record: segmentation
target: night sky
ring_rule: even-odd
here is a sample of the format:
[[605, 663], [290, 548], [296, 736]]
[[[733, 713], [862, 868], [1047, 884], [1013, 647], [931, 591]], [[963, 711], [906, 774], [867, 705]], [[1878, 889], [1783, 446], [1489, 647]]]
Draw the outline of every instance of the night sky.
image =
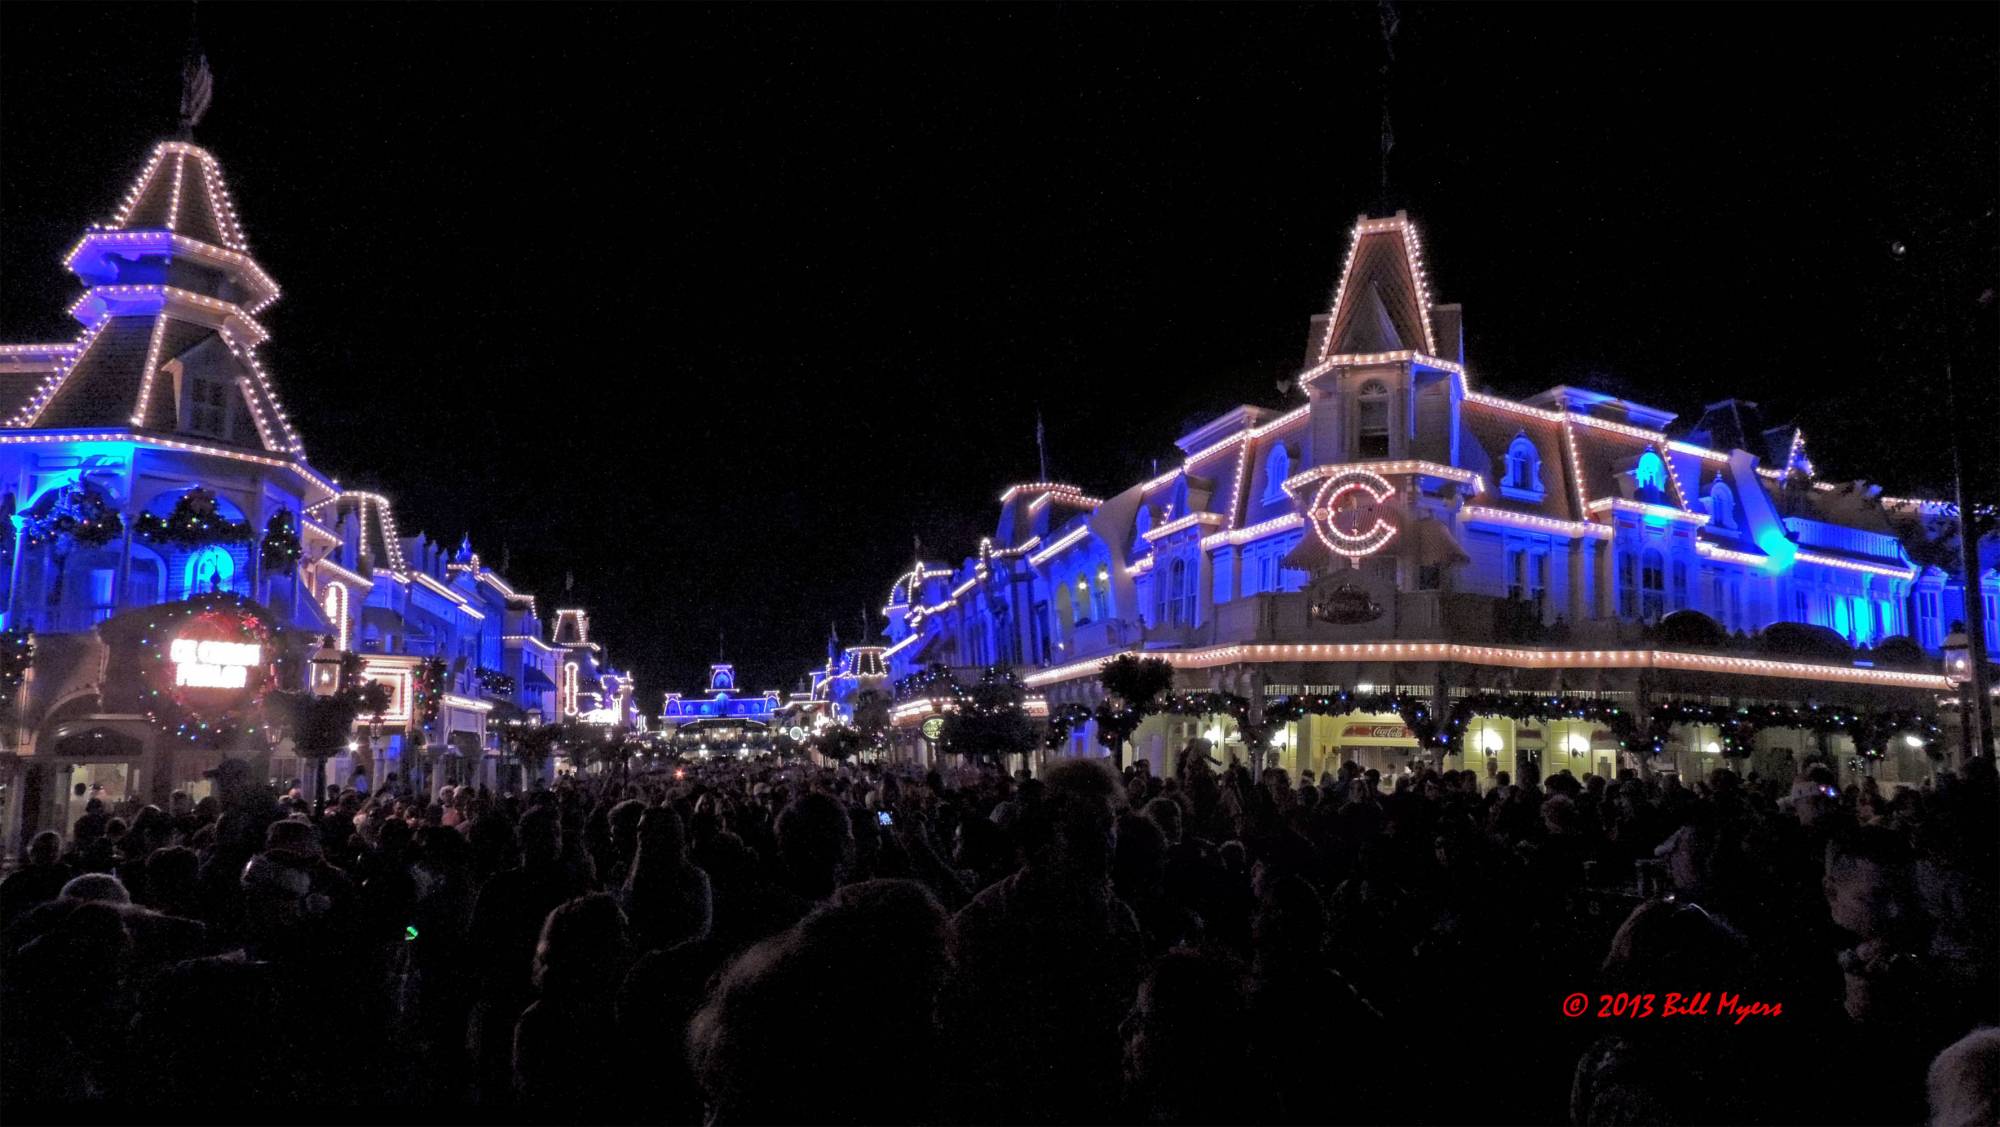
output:
[[[1171, 460], [1184, 424], [1244, 401], [1275, 404], [1333, 287], [1353, 218], [1380, 205], [1376, 7], [1087, 7], [203, 6], [200, 32], [214, 71], [215, 106], [196, 134], [222, 161], [256, 256], [284, 288], [263, 353], [316, 466], [396, 499], [401, 526], [455, 544], [462, 534], [552, 608], [568, 571], [614, 661], [637, 672], [647, 710], [665, 688], [697, 688], [722, 628], [745, 687], [792, 687], [835, 621], [850, 644], [921, 537], [928, 555], [958, 560], [991, 528], [1003, 486], [1035, 477], [1034, 411], [1045, 411], [1052, 475], [1109, 495]], [[1438, 299], [1464, 303], [1473, 377], [1505, 394], [1582, 381], [1694, 416], [1705, 402], [1736, 393], [1803, 423], [1820, 473], [1920, 493], [1949, 483], [1931, 295], [1887, 254], [1889, 241], [1946, 222], [1971, 262], [1961, 371], [1980, 394], [1994, 396], [1993, 308], [1968, 299], [1993, 283], [2000, 176], [2000, 17], [1992, 5], [1403, 7], [1391, 82], [1396, 134], [1390, 200], [1420, 221]], [[0, 5], [0, 340], [68, 339], [75, 283], [56, 262], [88, 222], [107, 217], [154, 142], [174, 130], [187, 6]]]

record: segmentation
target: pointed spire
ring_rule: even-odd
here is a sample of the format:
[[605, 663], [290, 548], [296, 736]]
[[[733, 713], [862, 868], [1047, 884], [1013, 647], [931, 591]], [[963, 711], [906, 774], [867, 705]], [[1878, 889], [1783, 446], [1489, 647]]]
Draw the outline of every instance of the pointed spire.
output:
[[[1411, 349], [1435, 356], [1438, 347], [1431, 321], [1432, 303], [1417, 230], [1404, 212], [1385, 219], [1358, 218], [1317, 354], [1318, 362], [1330, 356]], [[1393, 341], [1397, 348], [1372, 347]]]

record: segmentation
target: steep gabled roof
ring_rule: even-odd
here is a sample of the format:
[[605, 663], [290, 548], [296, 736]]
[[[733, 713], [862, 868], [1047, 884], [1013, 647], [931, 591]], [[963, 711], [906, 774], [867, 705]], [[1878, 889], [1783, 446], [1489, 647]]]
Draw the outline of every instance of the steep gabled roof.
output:
[[240, 252], [248, 247], [218, 162], [205, 150], [187, 141], [165, 141], [156, 146], [143, 170], [128, 189], [114, 218], [104, 226], [110, 229], [163, 228], [209, 244]]
[[1410, 350], [1433, 355], [1438, 351], [1430, 315], [1432, 303], [1424, 271], [1417, 231], [1404, 212], [1387, 219], [1360, 218], [1354, 229], [1354, 239], [1332, 303], [1316, 360], [1323, 361], [1332, 355]]

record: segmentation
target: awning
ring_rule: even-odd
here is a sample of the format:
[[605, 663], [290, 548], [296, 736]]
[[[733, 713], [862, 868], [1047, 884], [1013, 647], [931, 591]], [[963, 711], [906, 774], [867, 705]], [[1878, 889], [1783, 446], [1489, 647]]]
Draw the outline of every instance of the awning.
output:
[[525, 667], [522, 683], [525, 690], [540, 692], [553, 692], [557, 690], [557, 685], [537, 666], [530, 665]]
[[1454, 566], [1469, 563], [1469, 558], [1448, 529], [1438, 520], [1422, 519], [1415, 523], [1414, 533], [1417, 546], [1419, 564], [1426, 566]]

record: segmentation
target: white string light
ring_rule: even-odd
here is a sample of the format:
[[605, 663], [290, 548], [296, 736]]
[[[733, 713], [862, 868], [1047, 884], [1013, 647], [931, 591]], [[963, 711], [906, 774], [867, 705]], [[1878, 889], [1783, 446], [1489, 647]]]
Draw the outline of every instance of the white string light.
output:
[[1944, 675], [1658, 650], [1569, 650], [1495, 646], [1445, 642], [1377, 642], [1373, 643], [1231, 644], [1184, 651], [1123, 651], [1028, 674], [1021, 679], [1029, 687], [1041, 687], [1080, 677], [1095, 677], [1106, 662], [1124, 654], [1160, 658], [1180, 669], [1204, 669], [1230, 665], [1305, 662], [1444, 662], [1529, 669], [1668, 669], [1943, 691], [1950, 687]]
[[159, 355], [167, 322], [166, 317], [156, 317], [142, 371], [142, 377], [135, 408], [130, 420], [131, 426], [140, 427], [144, 425], [156, 372], [159, 365]]

